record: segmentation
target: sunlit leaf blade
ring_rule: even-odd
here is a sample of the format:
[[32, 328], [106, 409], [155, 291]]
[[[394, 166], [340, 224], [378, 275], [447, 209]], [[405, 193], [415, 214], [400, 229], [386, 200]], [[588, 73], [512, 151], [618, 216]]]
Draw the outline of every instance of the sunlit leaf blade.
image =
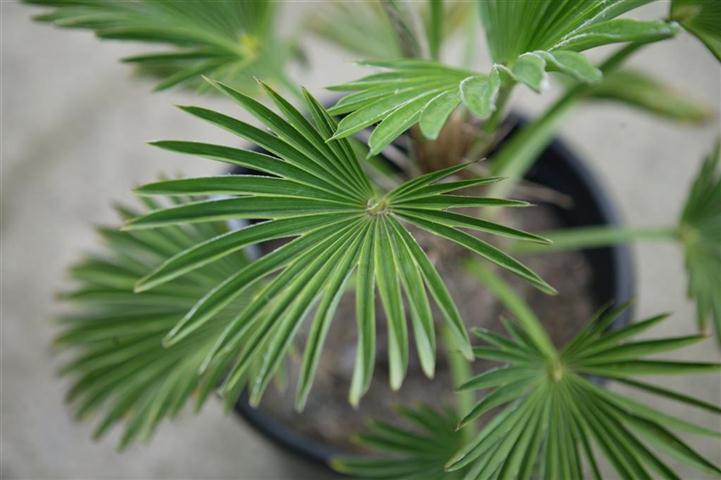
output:
[[596, 99], [616, 101], [624, 103], [648, 112], [679, 121], [696, 123], [708, 120], [714, 113], [704, 104], [696, 101], [651, 77], [643, 73], [631, 70], [617, 70], [605, 76], [602, 82], [592, 88], [588, 95], [592, 99]]
[[711, 52], [721, 62], [721, 3], [711, 0], [672, 0], [671, 7], [670, 17], [678, 22], [690, 33], [697, 37]]
[[[424, 175], [385, 192], [372, 185], [347, 139], [332, 137], [338, 126], [328, 112], [307, 92], [303, 92], [310, 120], [267, 85], [262, 85], [280, 113], [222, 83], [212, 82], [217, 89], [229, 96], [269, 129], [262, 129], [229, 116], [199, 107], [182, 107], [186, 111], [259, 145], [271, 154], [190, 142], [156, 142], [159, 147], [256, 169], [266, 175], [235, 175], [162, 181], [137, 188], [143, 199], [159, 195], [170, 197], [189, 194], [203, 198], [194, 202], [158, 209], [128, 220], [125, 230], [151, 234], [155, 228], [245, 218], [260, 222], [231, 233], [218, 234], [167, 256], [162, 263], [136, 283], [135, 290], [148, 296], [164, 289], [166, 284], [194, 274], [198, 269], [218, 264], [233, 252], [271, 240], [284, 242], [281, 246], [208, 286], [204, 296], [193, 302], [162, 339], [168, 348], [191, 339], [247, 292], [258, 289], [254, 299], [228, 317], [199, 366], [201, 372], [219, 363], [229, 366], [221, 391], [232, 396], [248, 383], [251, 403], [258, 403], [289, 350], [305, 318], [313, 318], [295, 405], [302, 408], [309, 394], [325, 336], [333, 315], [342, 283], [355, 277], [359, 347], [349, 397], [355, 406], [371, 384], [375, 359], [375, 290], [388, 322], [388, 347], [391, 387], [399, 388], [407, 372], [409, 349], [408, 314], [424, 373], [432, 376], [435, 366], [435, 334], [428, 291], [453, 333], [454, 344], [467, 358], [472, 356], [467, 332], [450, 295], [428, 257], [407, 229], [407, 223], [431, 222], [433, 234], [440, 233], [526, 279], [548, 292], [552, 289], [533, 272], [497, 248], [460, 229], [465, 229], [543, 243], [540, 237], [449, 210], [472, 206], [522, 206], [523, 202], [475, 196], [452, 195], [456, 190], [492, 183], [498, 178], [479, 178], [442, 182], [468, 165], [462, 165]], [[424, 69], [423, 63], [407, 62], [408, 69]], [[207, 200], [207, 195], [223, 195]]]
[[693, 183], [680, 219], [680, 234], [685, 254], [685, 264], [688, 276], [688, 294], [696, 303], [698, 323], [702, 332], [710, 332], [709, 322], [714, 325], [717, 338], [721, 343], [721, 295], [719, 295], [719, 278], [721, 278], [721, 161], [720, 144], [718, 140], [713, 150], [704, 161]]
[[36, 20], [48, 22], [60, 27], [93, 30], [99, 38], [132, 41], [165, 46], [164, 50], [127, 57], [122, 61], [135, 65], [141, 74], [151, 75], [160, 79], [155, 90], [161, 90], [180, 85], [196, 87], [204, 91], [208, 86], [199, 80], [202, 74], [229, 82], [237, 88], [249, 91], [257, 90], [254, 76], [287, 88], [291, 86], [284, 72], [286, 64], [298, 54], [297, 44], [279, 38], [276, 31], [277, 4], [273, 2], [260, 2], [252, 0], [220, 0], [209, 2], [201, 0], [185, 0], [181, 2], [145, 0], [139, 1], [127, 1], [25, 0], [31, 4], [47, 7], [48, 11], [36, 16]]
[[[508, 478], [582, 478], [584, 469], [589, 468], [594, 478], [600, 478], [595, 453], [603, 454], [620, 478], [678, 478], [664, 456], [673, 457], [676, 461], [713, 475], [721, 475], [721, 469], [700, 455], [672, 432], [676, 430], [713, 437], [715, 441], [721, 438], [721, 433], [668, 414], [596, 384], [584, 375], [591, 373], [619, 381], [631, 387], [719, 415], [721, 411], [715, 406], [687, 395], [633, 379], [634, 375], [647, 372], [677, 374], [709, 373], [715, 375], [721, 372], [721, 364], [644, 359], [648, 355], [674, 350], [699, 340], [698, 336], [634, 341], [633, 336], [643, 330], [627, 326], [620, 330], [607, 330], [620, 311], [616, 309], [599, 316], [555, 356], [544, 360], [511, 329], [509, 339], [487, 331], [479, 332], [491, 346], [473, 349], [480, 358], [503, 362], [503, 366], [472, 378], [461, 388], [468, 389], [487, 389], [480, 401], [466, 416], [465, 422], [484, 414], [494, 406], [506, 404], [469, 444], [465, 445], [447, 464], [447, 470], [470, 469], [469, 478], [485, 478], [499, 469]], [[649, 326], [657, 323], [665, 316], [659, 316], [642, 324]], [[519, 456], [529, 463], [521, 467]]]
[[411, 478], [424, 480], [449, 479], [463, 479], [462, 472], [449, 473], [444, 471], [444, 465], [455, 451], [462, 445], [463, 435], [455, 430], [457, 418], [451, 410], [435, 410], [427, 406], [423, 405], [415, 408], [398, 407], [397, 411], [404, 425], [398, 426], [374, 421], [370, 422], [365, 432], [357, 436], [357, 443], [374, 451], [377, 456], [361, 457], [339, 457], [332, 460], [331, 465], [336, 471], [358, 478], [379, 479], [402, 478]]
[[[67, 396], [79, 417], [97, 415], [102, 417], [94, 435], [101, 436], [116, 424], [124, 424], [125, 430], [119, 445], [124, 448], [135, 440], [149, 438], [163, 419], [175, 417], [192, 396], [197, 396], [198, 407], [203, 404], [209, 392], [215, 389], [224, 370], [222, 363], [212, 365], [202, 377], [197, 373], [204, 356], [229, 317], [228, 311], [221, 312], [192, 338], [168, 348], [162, 346], [162, 338], [184, 314], [192, 303], [203, 296], [206, 290], [235, 269], [243, 268], [248, 263], [242, 252], [236, 251], [221, 264], [205, 266], [180, 279], [168, 282], [152, 292], [134, 294], [131, 283], [167, 256], [190, 247], [207, 236], [209, 232], [193, 227], [170, 227], [152, 231], [122, 232], [106, 228], [100, 231], [105, 243], [99, 255], [88, 258], [71, 269], [71, 276], [78, 286], [63, 296], [74, 305], [72, 312], [62, 317], [56, 343], [71, 356], [61, 371], [74, 382]], [[215, 235], [227, 230], [224, 224], [206, 224]], [[248, 295], [237, 299], [231, 310], [249, 301]]]

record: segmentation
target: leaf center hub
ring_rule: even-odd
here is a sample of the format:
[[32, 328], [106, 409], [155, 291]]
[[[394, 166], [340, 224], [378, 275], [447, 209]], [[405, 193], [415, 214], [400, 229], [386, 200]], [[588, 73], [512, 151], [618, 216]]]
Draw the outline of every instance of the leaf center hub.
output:
[[373, 198], [368, 200], [366, 207], [366, 212], [370, 215], [376, 216], [380, 215], [384, 215], [390, 211], [390, 205], [388, 199], [384, 197], [380, 199]]

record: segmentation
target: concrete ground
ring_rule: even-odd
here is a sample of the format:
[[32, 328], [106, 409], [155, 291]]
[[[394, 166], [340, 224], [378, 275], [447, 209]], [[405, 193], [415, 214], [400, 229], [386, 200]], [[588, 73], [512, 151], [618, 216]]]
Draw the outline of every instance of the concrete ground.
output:
[[[50, 320], [58, 310], [52, 294], [65, 286], [64, 268], [97, 242], [90, 226], [114, 221], [109, 201], [127, 199], [130, 187], [154, 178], [159, 171], [199, 175], [217, 172], [215, 165], [161, 152], [144, 145], [147, 140], [170, 138], [227, 141], [230, 137], [177, 111], [172, 104], [197, 103], [237, 113], [235, 109], [219, 98], [198, 98], [184, 91], [150, 95], [147, 82], [131, 78], [129, 69], [115, 60], [136, 49], [115, 43], [100, 44], [88, 33], [62, 31], [30, 22], [31, 8], [2, 0], [2, 339], [1, 478], [101, 479], [212, 478], [271, 479], [325, 478], [325, 474], [274, 448], [235, 418], [224, 416], [219, 405], [211, 403], [197, 418], [189, 414], [163, 427], [149, 445], [136, 445], [122, 455], [114, 452], [115, 437], [95, 444], [90, 438], [91, 424], [74, 422], [62, 399], [68, 384], [54, 375], [57, 364], [50, 342], [53, 332]], [[560, 133], [598, 172], [629, 223], [636, 226], [671, 225], [678, 215], [690, 179], [719, 131], [718, 113], [721, 108], [721, 72], [717, 63], [695, 40], [684, 34], [676, 40], [647, 48], [633, 62], [715, 108], [716, 120], [701, 128], [674, 124], [614, 105], [585, 106], [575, 111]], [[675, 315], [655, 333], [677, 336], [694, 332], [694, 306], [686, 300], [681, 251], [674, 245], [646, 244], [635, 247], [638, 280], [637, 317], [671, 310]], [[320, 96], [324, 85], [357, 76], [358, 70], [346, 63], [351, 57], [312, 40], [308, 42], [315, 71], [298, 74], [303, 83]], [[660, 379], [664, 385], [716, 404], [721, 403], [721, 377], [717, 376]], [[675, 404], [656, 402], [667, 412], [719, 429], [719, 419]], [[676, 357], [719, 362], [721, 349], [710, 340]], [[550, 99], [519, 91], [513, 101], [518, 109], [531, 114], [539, 111]], [[721, 444], [708, 439], [692, 439], [693, 446], [717, 464], [721, 463]], [[660, 2], [645, 11], [651, 17], [662, 16], [667, 4]], [[683, 479], [702, 478], [697, 474], [678, 467]], [[305, 4], [292, 4], [293, 14], [309, 7]]]

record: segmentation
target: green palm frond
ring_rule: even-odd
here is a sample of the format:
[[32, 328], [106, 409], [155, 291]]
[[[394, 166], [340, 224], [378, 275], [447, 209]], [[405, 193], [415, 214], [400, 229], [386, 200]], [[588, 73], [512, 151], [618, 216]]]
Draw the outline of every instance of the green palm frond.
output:
[[49, 22], [59, 27], [93, 30], [99, 38], [133, 41], [164, 45], [171, 48], [156, 52], [126, 58], [122, 61], [137, 65], [140, 71], [161, 78], [155, 89], [160, 90], [178, 85], [201, 86], [206, 85], [199, 81], [201, 75], [211, 75], [244, 90], [256, 89], [255, 77], [286, 87], [290, 85], [284, 73], [285, 66], [297, 50], [290, 42], [276, 38], [275, 23], [277, 5], [273, 2], [250, 0], [185, 0], [181, 1], [161, 0], [118, 1], [112, 0], [24, 0], [28, 3], [51, 8], [49, 12], [34, 17], [40, 21]]
[[379, 479], [407, 479], [430, 480], [442, 479], [449, 480], [462, 478], [462, 472], [445, 472], [444, 466], [448, 460], [463, 444], [463, 434], [456, 430], [458, 418], [452, 409], [437, 411], [425, 404], [414, 408], [402, 407], [397, 408], [398, 415], [409, 425], [401, 427], [381, 422], [371, 421], [366, 432], [357, 436], [355, 440], [360, 445], [376, 451], [379, 456], [370, 458], [359, 457], [355, 458], [338, 457], [331, 461], [331, 466], [337, 471], [356, 478]]
[[721, 61], [721, 2], [713, 0], [672, 0], [671, 7], [670, 17], [681, 24], [683, 28], [700, 40], [719, 61]]
[[681, 216], [679, 230], [685, 253], [685, 264], [689, 279], [687, 294], [696, 301], [699, 326], [703, 332], [708, 331], [709, 317], [715, 325], [717, 336], [721, 341], [721, 287], [718, 282], [721, 277], [721, 159], [719, 140], [716, 145], [703, 164], [692, 186]]
[[[177, 321], [209, 288], [233, 272], [246, 266], [247, 261], [241, 251], [229, 256], [223, 264], [208, 265], [180, 279], [176, 279], [151, 292], [133, 293], [133, 287], [136, 280], [171, 255], [227, 231], [222, 222], [181, 228], [170, 227], [149, 231], [122, 232], [102, 227], [99, 232], [106, 245], [102, 252], [90, 256], [70, 270], [78, 286], [63, 295], [63, 299], [74, 306], [73, 311], [60, 319], [60, 332], [56, 339], [57, 345], [72, 356], [61, 371], [74, 381], [67, 397], [80, 419], [103, 412], [95, 433], [98, 438], [119, 422], [126, 426], [119, 446], [123, 448], [138, 438], [148, 438], [163, 419], [174, 417], [193, 395], [199, 409], [223, 376], [225, 365], [218, 364], [211, 365], [202, 377], [197, 373], [205, 356], [228, 319], [227, 312], [221, 313], [198, 330], [193, 338], [164, 348], [161, 340]], [[125, 218], [137, 216], [139, 212], [120, 207], [120, 214]], [[250, 298], [246, 295], [238, 298], [230, 310], [244, 304]], [[182, 205], [189, 200], [179, 199]]]
[[126, 228], [134, 230], [173, 225], [242, 218], [268, 221], [203, 242], [169, 259], [137, 284], [136, 289], [145, 292], [250, 245], [273, 239], [289, 238], [290, 242], [231, 274], [206, 294], [164, 338], [170, 346], [192, 336], [230, 302], [264, 279], [272, 277], [252, 301], [230, 321], [206, 360], [206, 364], [243, 351], [226, 379], [224, 391], [234, 391], [244, 382], [251, 359], [263, 352], [263, 364], [251, 387], [251, 402], [257, 403], [303, 321], [317, 303], [302, 368], [297, 399], [299, 409], [305, 403], [330, 321], [344, 287], [355, 273], [358, 337], [356, 366], [349, 399], [355, 404], [370, 385], [374, 366], [375, 344], [375, 292], [377, 288], [389, 325], [390, 378], [393, 389], [401, 385], [408, 363], [408, 337], [402, 297], [406, 299], [423, 370], [430, 376], [434, 371], [435, 337], [428, 293], [433, 297], [453, 333], [456, 346], [470, 358], [470, 343], [458, 310], [433, 265], [405, 225], [409, 224], [450, 240], [524, 278], [543, 291], [553, 293], [553, 289], [526, 266], [464, 229], [544, 243], [543, 238], [448, 209], [482, 206], [524, 206], [525, 202], [454, 194], [459, 189], [496, 182], [497, 177], [441, 182], [468, 165], [460, 165], [421, 176], [383, 194], [374, 189], [347, 140], [329, 140], [337, 125], [324, 108], [306, 92], [305, 96], [313, 123], [266, 85], [266, 90], [283, 116], [227, 86], [215, 84], [271, 130], [265, 131], [225, 115], [197, 107], [182, 107], [188, 112], [232, 132], [272, 153], [267, 154], [216, 145], [175, 141], [157, 142], [161, 148], [213, 159], [263, 172], [262, 176], [235, 175], [167, 181], [139, 187], [140, 195], [229, 195], [225, 198], [157, 210], [129, 221]]
[[676, 23], [663, 21], [643, 21], [615, 18], [649, 0], [584, 0], [576, 2], [526, 0], [510, 1], [485, 0], [478, 2], [481, 19], [485, 28], [494, 63], [488, 74], [452, 68], [435, 62], [420, 60], [367, 61], [360, 64], [384, 68], [384, 72], [367, 76], [353, 82], [332, 86], [331, 90], [350, 92], [333, 107], [332, 112], [349, 114], [340, 122], [336, 137], [343, 138], [371, 125], [378, 124], [371, 137], [371, 154], [378, 152], [405, 130], [418, 123], [425, 138], [435, 139], [452, 111], [461, 104], [481, 120], [494, 114], [498, 96], [506, 94], [515, 83], [522, 83], [536, 91], [541, 91], [547, 82], [546, 71], [561, 72], [581, 82], [594, 83], [602, 79], [602, 73], [579, 52], [605, 44], [623, 42], [650, 42], [672, 37], [678, 30]]
[[471, 378], [461, 389], [488, 389], [484, 396], [461, 421], [461, 426], [496, 408], [502, 408], [482, 429], [475, 439], [463, 447], [447, 464], [448, 470], [469, 469], [465, 479], [488, 478], [584, 478], [584, 470], [593, 478], [601, 478], [596, 456], [600, 451], [614, 468], [620, 478], [679, 478], [656, 453], [661, 452], [687, 465], [715, 475], [721, 474], [721, 470], [692, 449], [670, 430], [721, 438], [720, 433], [667, 414], [623, 395], [598, 386], [587, 375], [602, 377], [647, 392], [721, 415], [720, 407], [632, 377], [648, 375], [686, 375], [721, 371], [721, 364], [648, 359], [644, 357], [678, 349], [705, 339], [701, 335], [635, 341], [631, 338], [659, 323], [667, 316], [661, 315], [614, 330], [607, 329], [623, 310], [623, 306], [605, 312], [568, 343], [555, 359], [546, 360], [521, 329], [511, 323], [506, 323], [509, 338], [484, 330], [474, 332], [489, 345], [473, 349], [477, 357], [503, 363], [500, 367]]

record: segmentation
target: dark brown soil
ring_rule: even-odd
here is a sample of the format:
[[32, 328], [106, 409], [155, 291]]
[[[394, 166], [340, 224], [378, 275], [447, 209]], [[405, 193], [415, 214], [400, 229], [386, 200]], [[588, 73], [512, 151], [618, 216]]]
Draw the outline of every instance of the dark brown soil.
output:
[[[353, 434], [361, 431], [369, 418], [394, 421], [393, 405], [426, 403], [435, 406], [454, 405], [454, 392], [440, 337], [438, 341], [437, 363], [435, 378], [430, 380], [423, 375], [413, 346], [412, 333], [408, 375], [399, 392], [392, 392], [388, 385], [388, 372], [385, 318], [377, 305], [377, 365], [372, 386], [362, 400], [358, 411], [348, 404], [348, 392], [354, 364], [356, 345], [356, 332], [353, 294], [348, 294], [342, 300], [329, 332], [313, 387], [305, 410], [301, 415], [294, 410], [295, 381], [304, 344], [303, 331], [299, 337], [299, 352], [287, 364], [287, 383], [284, 388], [269, 388], [259, 408], [278, 419], [299, 433], [324, 443], [350, 451], [359, 451], [350, 441]], [[588, 263], [580, 253], [558, 253], [523, 258], [524, 262], [560, 292], [558, 296], [547, 296], [526, 282], [510, 275], [503, 274], [544, 323], [556, 344], [561, 345], [578, 332], [595, 307], [590, 294], [591, 269]], [[414, 232], [442, 275], [468, 327], [480, 326], [501, 332], [499, 318], [505, 310], [461, 265], [469, 253], [447, 241]], [[505, 209], [503, 223], [530, 231], [538, 231], [560, 227], [559, 221], [550, 208], [537, 207], [524, 209]], [[490, 364], [476, 360], [472, 370], [479, 372], [489, 368]]]

